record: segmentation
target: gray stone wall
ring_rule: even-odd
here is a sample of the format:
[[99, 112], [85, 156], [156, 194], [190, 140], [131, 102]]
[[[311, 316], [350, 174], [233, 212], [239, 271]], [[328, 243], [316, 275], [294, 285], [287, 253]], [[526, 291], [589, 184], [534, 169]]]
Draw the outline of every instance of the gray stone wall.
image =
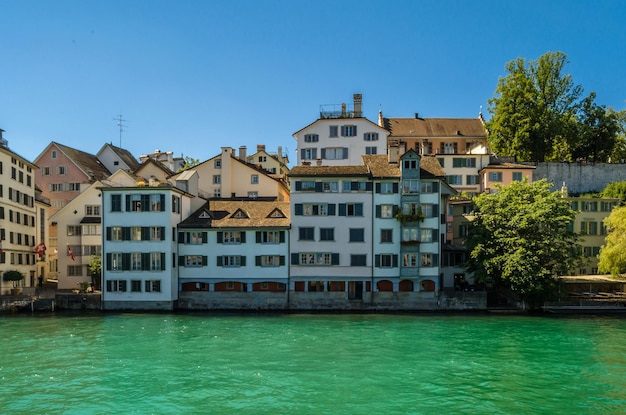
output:
[[568, 189], [569, 194], [576, 194], [602, 191], [610, 182], [622, 181], [626, 181], [626, 164], [590, 163], [581, 163], [577, 162], [567, 163], [539, 162], [541, 163], [521, 163], [523, 164], [537, 166], [533, 173], [533, 180], [546, 179], [554, 184], [554, 190], [560, 190], [564, 182]]

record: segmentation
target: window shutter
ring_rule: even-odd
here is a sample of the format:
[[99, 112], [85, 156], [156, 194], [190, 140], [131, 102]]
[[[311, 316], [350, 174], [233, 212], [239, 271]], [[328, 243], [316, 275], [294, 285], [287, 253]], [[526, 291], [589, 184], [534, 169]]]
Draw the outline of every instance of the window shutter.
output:
[[328, 207], [327, 212], [329, 216], [335, 216], [336, 214], [336, 205], [334, 204], [328, 204], [327, 209]]
[[297, 253], [291, 253], [291, 265], [299, 265], [299, 254]]
[[378, 181], [375, 185], [375, 192], [377, 193], [381, 193], [381, 183], [379, 182]]
[[317, 159], [317, 149], [315, 148], [313, 149], [312, 150], [312, 157], [313, 159]]
[[295, 204], [294, 207], [294, 214], [297, 215], [303, 215], [303, 204]]
[[131, 205], [130, 200], [130, 195], [125, 195], [125, 203], [126, 207], [125, 211], [127, 212], [131, 211], [130, 206]]
[[438, 239], [437, 234], [438, 236], [438, 231], [439, 230], [435, 229], [430, 230], [432, 231], [431, 239], [433, 242], [437, 242]]
[[326, 159], [326, 149], [324, 148], [323, 147], [320, 151], [321, 155], [320, 158], [322, 159]]
[[241, 243], [246, 243], [246, 233], [245, 231], [241, 231], [240, 233], [240, 237]]
[[281, 243], [285, 243], [285, 231], [280, 231], [279, 234], [279, 242]]
[[339, 206], [339, 211], [338, 216], [346, 216], [346, 211], [347, 211], [345, 203], [340, 203]]
[[285, 264], [285, 256], [281, 256], [283, 255], [279, 256], [279, 266], [284, 266]]
[[176, 266], [176, 255], [173, 251], [172, 253], [172, 267], [175, 268]]
[[399, 191], [399, 183], [396, 182], [392, 184], [392, 189], [393, 193], [398, 193]]
[[322, 182], [316, 182], [315, 185], [315, 192], [323, 192]]
[[433, 193], [437, 193], [439, 190], [439, 184], [438, 182], [434, 182], [433, 184], [432, 182], [432, 187]]
[[123, 253], [122, 256], [122, 270], [126, 271], [130, 270], [130, 253]]
[[358, 191], [358, 182], [353, 181], [352, 183], [351, 181], [351, 191]]
[[381, 216], [381, 205], [376, 205], [375, 210], [375, 216], [376, 218], [380, 218]]
[[439, 214], [439, 205], [433, 205], [433, 210], [432, 208], [433, 213], [433, 217], [437, 217]]
[[150, 203], [150, 195], [141, 195], [141, 211], [150, 211], [151, 208]]
[[362, 203], [359, 203], [355, 204], [355, 216], [363, 216], [363, 205]]
[[371, 182], [366, 182], [366, 191], [372, 191], [373, 189], [373, 183]]
[[356, 136], [357, 134], [357, 127], [355, 124], [353, 127], [353, 136]]
[[261, 260], [261, 256], [255, 256], [255, 265], [257, 266], [261, 266], [262, 262]]
[[109, 241], [111, 240], [111, 231], [112, 233], [111, 227], [107, 227], [106, 230], [106, 240]]
[[178, 239], [179, 243], [185, 243], [184, 238], [184, 232], [179, 232], [178, 235]]
[[433, 266], [439, 267], [439, 254], [433, 254], [432, 256], [433, 260], [432, 262]]
[[161, 241], [164, 241], [165, 239], [165, 227], [161, 227], [160, 238]]
[[341, 136], [345, 136], [346, 131], [345, 126], [342, 125], [341, 128]]
[[150, 229], [149, 227], [141, 227], [141, 240], [143, 241], [151, 240]]
[[179, 266], [183, 266], [187, 265], [185, 263], [185, 257], [183, 256], [179, 256]]
[[304, 160], [305, 158], [305, 149], [301, 149], [301, 153], [300, 156], [301, 160]]
[[208, 235], [207, 232], [202, 232], [202, 243], [205, 244], [206, 244], [208, 239]]
[[398, 267], [398, 256], [399, 255], [395, 254], [393, 256], [392, 254], [393, 264], [393, 268]]
[[223, 243], [223, 232], [217, 232], [217, 243]]
[[203, 266], [207, 266], [208, 264], [208, 256], [202, 256], [202, 264]]
[[295, 184], [295, 190], [297, 191], [301, 191], [302, 189], [302, 182], [300, 181], [296, 181]]
[[107, 253], [106, 256], [106, 269], [107, 271], [111, 271], [112, 267], [112, 255], [111, 253]]
[[339, 265], [339, 254], [337, 253], [332, 253], [331, 256], [331, 264], [334, 265]]
[[260, 231], [256, 231], [256, 242], [257, 244], [261, 243], [261, 233]]
[[346, 148], [343, 148], [343, 159], [348, 159], [348, 150], [350, 149]]
[[381, 255], [377, 254], [375, 256], [375, 267], [380, 267], [380, 256]]
[[222, 256], [218, 256], [217, 259], [217, 266], [219, 267], [223, 266], [223, 258]]
[[160, 211], [165, 211], [165, 196], [166, 195], [162, 194], [160, 196]]
[[150, 253], [142, 253], [141, 256], [141, 269], [144, 270], [150, 270], [151, 266], [150, 261]]
[[166, 258], [165, 257], [165, 253], [161, 253], [160, 256], [161, 267], [161, 271], [164, 271], [165, 269], [165, 262]]
[[246, 256], [240, 256], [240, 265], [242, 266], [246, 266]]

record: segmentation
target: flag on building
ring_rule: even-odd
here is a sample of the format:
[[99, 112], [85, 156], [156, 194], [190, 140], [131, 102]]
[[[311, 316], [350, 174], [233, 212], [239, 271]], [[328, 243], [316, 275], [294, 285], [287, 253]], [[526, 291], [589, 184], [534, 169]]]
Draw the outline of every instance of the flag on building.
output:
[[70, 246], [68, 244], [67, 248], [68, 246], [68, 254], [73, 262], [74, 260], [75, 262], [75, 257], [72, 250]]
[[2, 240], [0, 240], [0, 255], [3, 251], [2, 246]]
[[46, 249], [47, 249], [45, 244], [42, 240], [34, 249], [34, 251], [39, 255], [40, 259], [46, 251]]

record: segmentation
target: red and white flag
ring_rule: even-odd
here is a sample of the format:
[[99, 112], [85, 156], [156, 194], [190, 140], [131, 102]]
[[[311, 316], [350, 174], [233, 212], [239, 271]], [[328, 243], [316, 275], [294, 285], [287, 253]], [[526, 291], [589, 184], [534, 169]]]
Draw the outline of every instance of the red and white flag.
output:
[[74, 260], [75, 262], [75, 257], [72, 250], [70, 246], [68, 244], [67, 248], [68, 246], [68, 254], [73, 262]]
[[39, 255], [40, 259], [45, 252], [47, 248], [46, 247], [45, 243], [42, 241], [34, 248], [34, 251]]
[[0, 240], [0, 255], [3, 251], [2, 246], [2, 241], [4, 240]]

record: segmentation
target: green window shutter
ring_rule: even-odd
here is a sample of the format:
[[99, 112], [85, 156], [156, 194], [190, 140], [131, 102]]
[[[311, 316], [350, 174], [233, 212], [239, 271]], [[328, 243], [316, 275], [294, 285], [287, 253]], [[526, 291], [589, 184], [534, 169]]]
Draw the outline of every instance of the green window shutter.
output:
[[396, 267], [398, 267], [398, 260], [399, 258], [397, 254], [393, 254], [395, 255], [392, 255], [393, 265], [394, 269]]
[[260, 231], [256, 231], [255, 236], [256, 234], [256, 242], [257, 244], [261, 243], [261, 233]]
[[299, 265], [299, 254], [297, 253], [291, 253], [291, 265]]
[[207, 240], [208, 236], [207, 232], [202, 232], [202, 243], [205, 244], [206, 244], [208, 239]]
[[223, 232], [217, 232], [217, 243], [221, 244], [222, 242], [223, 244]]
[[302, 189], [302, 182], [300, 181], [296, 181], [295, 184], [295, 190], [297, 191], [301, 191]]
[[150, 270], [150, 253], [142, 253], [141, 256], [141, 269], [144, 270]]
[[202, 256], [202, 266], [207, 266], [208, 264], [208, 256]]
[[141, 227], [141, 240], [143, 241], [150, 240], [150, 228], [148, 227]]
[[327, 210], [328, 216], [335, 216], [336, 214], [336, 205], [334, 204], [328, 204], [328, 208]]
[[339, 206], [338, 213], [339, 211], [338, 216], [346, 216], [346, 210], [347, 212], [346, 204], [344, 203], [340, 203]]
[[363, 205], [362, 203], [359, 203], [355, 204], [355, 216], [363, 216]]
[[162, 194], [160, 196], [160, 211], [165, 211], [165, 196], [166, 195]]
[[399, 191], [399, 183], [395, 182], [392, 185], [392, 190], [394, 194], [397, 194]]
[[184, 266], [185, 264], [184, 256], [179, 256], [178, 259], [179, 257], [178, 263], [179, 261], [179, 266]]
[[339, 265], [339, 254], [337, 253], [332, 253], [331, 256], [331, 264], [334, 265]]
[[381, 193], [381, 183], [379, 182], [378, 181], [375, 185], [375, 193]]
[[111, 253], [107, 253], [106, 256], [106, 270], [109, 271], [112, 269], [112, 255]]
[[381, 207], [380, 205], [376, 205], [375, 210], [375, 216], [376, 218], [380, 218], [381, 216]]
[[164, 241], [165, 239], [165, 229], [166, 229], [165, 227], [161, 227], [160, 238], [161, 241]]
[[246, 233], [245, 231], [241, 231], [240, 233], [240, 237], [241, 243], [246, 243]]
[[146, 211], [150, 211], [151, 206], [150, 205], [150, 195], [141, 195], [141, 210], [142, 212]]
[[297, 215], [303, 215], [303, 204], [295, 204], [294, 207], [294, 214]]
[[261, 256], [255, 256], [255, 265], [257, 266], [261, 266], [262, 264]]
[[279, 264], [280, 266], [284, 266], [285, 264], [285, 256], [279, 256]]
[[123, 253], [122, 256], [122, 270], [126, 271], [130, 270], [130, 253]]
[[122, 230], [122, 240], [127, 241], [128, 241], [132, 238], [131, 237], [130, 227], [123, 227]]
[[160, 266], [161, 271], [164, 271], [165, 269], [165, 259], [166, 261], [165, 253], [161, 253], [160, 256], [160, 262], [161, 268]]
[[219, 267], [223, 266], [223, 258], [222, 256], [218, 256], [217, 259], [217, 266]]
[[375, 267], [380, 267], [380, 256], [381, 255], [377, 254], [375, 256]]
[[279, 242], [281, 243], [285, 243], [285, 231], [280, 231], [279, 234]]
[[131, 199], [130, 195], [125, 195], [125, 208], [126, 206], [125, 210], [126, 212], [130, 212], [132, 210], [130, 209], [131, 203]]
[[240, 262], [241, 266], [246, 266], [246, 256], [240, 256]]
[[107, 227], [106, 230], [106, 240], [109, 241], [111, 240], [111, 236], [112, 232], [111, 227]]
[[323, 192], [322, 182], [316, 182], [315, 185], [315, 192]]

